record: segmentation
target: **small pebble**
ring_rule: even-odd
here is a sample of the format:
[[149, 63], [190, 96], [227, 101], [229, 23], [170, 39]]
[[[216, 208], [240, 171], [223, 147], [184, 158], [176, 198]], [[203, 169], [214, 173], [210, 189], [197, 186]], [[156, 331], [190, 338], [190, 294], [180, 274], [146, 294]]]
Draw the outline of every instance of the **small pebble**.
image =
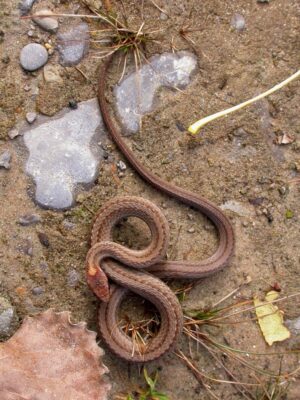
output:
[[48, 60], [48, 54], [46, 49], [42, 45], [35, 43], [31, 43], [27, 45], [21, 50], [20, 57], [20, 62], [22, 67], [27, 71], [34, 71], [38, 69], [44, 65]]
[[31, 256], [33, 255], [33, 246], [32, 242], [30, 238], [28, 238], [22, 243], [24, 244], [19, 245], [18, 248], [20, 252], [26, 255]]
[[117, 163], [117, 166], [119, 170], [123, 172], [124, 171], [125, 171], [127, 167], [125, 163], [121, 160], [120, 159]]
[[[58, 27], [58, 22], [55, 18], [49, 17], [40, 18], [38, 17], [34, 17], [33, 19], [35, 23], [43, 29], [49, 32], [54, 33], [57, 31]], [[39, 15], [53, 15], [52, 11], [47, 9], [43, 9], [36, 12]]]
[[45, 291], [46, 290], [42, 287], [36, 287], [32, 289], [32, 293], [37, 296], [43, 294]]
[[262, 204], [264, 201], [264, 197], [258, 197], [254, 198], [250, 198], [248, 199], [249, 203], [255, 206], [257, 206], [262, 205]]
[[246, 26], [244, 17], [240, 14], [234, 14], [231, 20], [231, 26], [239, 32], [244, 30]]
[[161, 12], [160, 17], [161, 20], [164, 21], [169, 19], [167, 18], [169, 18], [167, 14], [163, 12]]
[[35, 214], [25, 214], [19, 218], [18, 223], [22, 226], [28, 226], [36, 224], [40, 222], [41, 220], [40, 216]]
[[11, 153], [7, 150], [0, 155], [0, 168], [10, 169]]
[[79, 276], [78, 272], [74, 269], [73, 269], [69, 271], [67, 277], [67, 282], [68, 286], [73, 287], [75, 287], [77, 284], [79, 280]]
[[184, 132], [186, 131], [186, 129], [183, 124], [179, 121], [176, 121], [176, 127], [177, 127], [179, 131]]
[[26, 119], [29, 124], [31, 124], [35, 121], [37, 117], [37, 113], [33, 112], [28, 112], [26, 115]]
[[27, 33], [28, 37], [33, 37], [35, 33], [33, 30], [29, 30]]
[[48, 247], [46, 248], [50, 247], [50, 243], [48, 237], [45, 233], [41, 232], [38, 232], [37, 234], [40, 242], [43, 246]]
[[194, 233], [195, 232], [195, 228], [192, 227], [188, 229], [187, 232], [190, 233]]
[[67, 220], [64, 220], [62, 223], [63, 227], [68, 230], [73, 230], [76, 226], [76, 224], [71, 222]]
[[19, 10], [20, 8], [21, 15], [26, 15], [31, 9], [33, 5], [36, 0], [22, 0], [20, 4], [19, 5]]
[[241, 127], [238, 128], [233, 131], [233, 135], [237, 137], [243, 137], [247, 136], [247, 132]]
[[78, 102], [77, 104], [76, 100], [70, 100], [69, 103], [69, 108], [73, 109], [74, 110], [78, 108]]

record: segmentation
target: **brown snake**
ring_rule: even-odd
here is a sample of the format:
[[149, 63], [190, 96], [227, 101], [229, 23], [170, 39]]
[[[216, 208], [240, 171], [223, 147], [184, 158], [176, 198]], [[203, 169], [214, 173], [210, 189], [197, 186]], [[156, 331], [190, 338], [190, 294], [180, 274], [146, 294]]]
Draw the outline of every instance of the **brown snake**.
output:
[[[183, 317], [181, 307], [175, 295], [159, 278], [192, 279], [199, 279], [208, 276], [227, 266], [234, 250], [234, 235], [231, 223], [223, 212], [211, 202], [193, 193], [169, 183], [152, 173], [141, 164], [124, 141], [119, 131], [114, 124], [110, 116], [105, 97], [106, 74], [112, 58], [110, 58], [101, 69], [98, 90], [98, 99], [104, 121], [114, 141], [133, 168], [152, 186], [189, 206], [198, 210], [208, 217], [216, 227], [219, 238], [219, 246], [213, 255], [202, 261], [191, 262], [187, 261], [169, 261], [164, 260], [168, 244], [169, 232], [167, 221], [159, 208], [149, 201], [142, 198], [130, 197], [116, 198], [103, 205], [96, 218], [92, 229], [91, 246], [86, 259], [88, 284], [96, 295], [102, 301], [99, 310], [99, 327], [101, 336], [111, 351], [121, 358], [131, 362], [145, 362], [155, 360], [169, 350], [181, 334], [183, 323]], [[128, 290], [132, 291], [153, 303], [160, 313], [161, 322], [158, 334], [148, 342], [146, 346], [135, 344], [118, 326], [118, 310]], [[149, 227], [152, 238], [150, 245], [142, 250], [133, 250], [114, 242], [112, 238], [112, 232], [114, 225], [124, 217], [134, 216], [144, 220]], [[117, 284], [109, 289], [108, 278]]]

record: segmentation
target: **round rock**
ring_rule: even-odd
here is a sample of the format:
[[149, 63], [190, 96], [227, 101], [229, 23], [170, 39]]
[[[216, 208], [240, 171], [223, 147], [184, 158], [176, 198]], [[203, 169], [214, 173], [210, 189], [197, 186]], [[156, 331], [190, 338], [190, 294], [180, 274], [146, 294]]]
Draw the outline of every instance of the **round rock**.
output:
[[32, 43], [27, 45], [21, 50], [20, 59], [21, 66], [26, 70], [29, 71], [34, 71], [38, 69], [44, 65], [48, 60], [48, 54], [46, 48], [41, 45], [36, 43]]

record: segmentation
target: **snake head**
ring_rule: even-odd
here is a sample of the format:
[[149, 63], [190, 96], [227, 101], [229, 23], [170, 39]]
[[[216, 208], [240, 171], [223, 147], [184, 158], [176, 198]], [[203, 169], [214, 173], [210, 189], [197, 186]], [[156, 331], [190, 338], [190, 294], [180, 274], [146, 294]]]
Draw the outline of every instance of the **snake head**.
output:
[[108, 281], [106, 274], [103, 272], [99, 266], [92, 263], [88, 260], [87, 265], [87, 281], [91, 289], [94, 293], [100, 300], [104, 302], [108, 302], [110, 298], [110, 293]]

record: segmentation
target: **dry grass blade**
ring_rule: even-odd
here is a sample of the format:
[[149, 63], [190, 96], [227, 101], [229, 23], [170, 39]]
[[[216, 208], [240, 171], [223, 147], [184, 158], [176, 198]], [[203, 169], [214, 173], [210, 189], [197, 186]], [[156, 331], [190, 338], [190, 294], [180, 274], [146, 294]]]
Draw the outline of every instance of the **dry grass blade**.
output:
[[[198, 370], [194, 363], [185, 356], [185, 363], [193, 372], [196, 377], [201, 376], [201, 380], [210, 380], [217, 383], [233, 384], [243, 397], [249, 400], [279, 400], [285, 392], [289, 380], [299, 375], [300, 367], [296, 367], [293, 371], [287, 372], [280, 371], [278, 372], [266, 369], [249, 360], [249, 356], [274, 356], [295, 355], [300, 353], [300, 350], [294, 350], [279, 352], [254, 352], [232, 348], [229, 344], [219, 343], [212, 338], [211, 334], [203, 331], [202, 327], [206, 325], [216, 326], [244, 322], [250, 322], [258, 318], [249, 318], [244, 321], [228, 321], [228, 318], [233, 318], [241, 313], [250, 312], [258, 308], [254, 306], [249, 307], [249, 304], [253, 304], [253, 300], [244, 300], [219, 309], [214, 308], [210, 310], [196, 310], [190, 311], [185, 316], [184, 333], [189, 339], [190, 354], [193, 359], [191, 343], [195, 343], [198, 352], [200, 346], [208, 352], [211, 357], [224, 371], [232, 381], [227, 381], [221, 378], [212, 377]], [[225, 360], [230, 360], [231, 365], [236, 365], [250, 371], [250, 376], [255, 377], [255, 383], [241, 382], [227, 365], [224, 364]], [[272, 303], [286, 300], [297, 297], [300, 293], [294, 293], [269, 302], [264, 302], [264, 304]], [[218, 305], [229, 297], [234, 291], [215, 304]], [[256, 388], [256, 392], [251, 391], [253, 387]], [[262, 377], [257, 379], [258, 376]]]
[[154, 0], [150, 0], [150, 1], [154, 6], [155, 7], [161, 12], [164, 14], [168, 15], [168, 14], [165, 10], [158, 6]]

